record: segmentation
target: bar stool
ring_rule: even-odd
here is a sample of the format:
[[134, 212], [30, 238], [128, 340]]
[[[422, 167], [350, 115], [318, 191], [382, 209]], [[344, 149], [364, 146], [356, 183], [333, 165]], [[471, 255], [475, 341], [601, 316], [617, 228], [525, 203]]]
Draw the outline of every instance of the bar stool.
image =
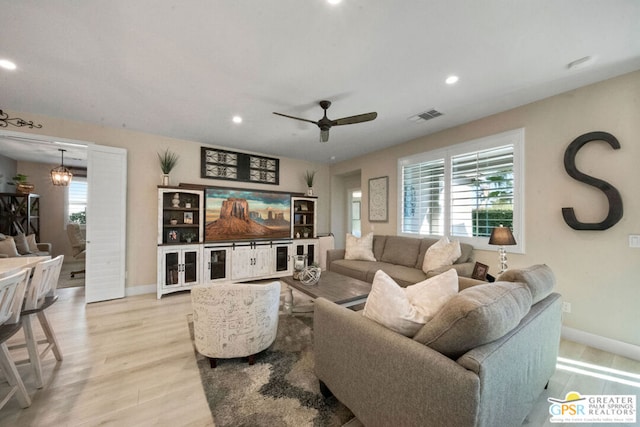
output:
[[[45, 314], [45, 310], [57, 301], [56, 289], [64, 256], [60, 255], [54, 259], [37, 263], [31, 280], [26, 292], [24, 307], [21, 313], [22, 321], [29, 358], [34, 370], [37, 388], [43, 388], [42, 360], [50, 349], [58, 362], [63, 359], [56, 336]], [[36, 316], [45, 334], [45, 340], [37, 341], [33, 329], [33, 320]], [[39, 344], [47, 344], [43, 351], [39, 352]]]
[[31, 269], [25, 268], [16, 273], [0, 277], [0, 366], [11, 388], [10, 392], [4, 398], [0, 403], [1, 409], [11, 398], [15, 394], [18, 401], [21, 407], [25, 408], [31, 406], [31, 400], [28, 394], [14, 362], [10, 355], [7, 342], [15, 333], [19, 331], [21, 326], [20, 317], [20, 309], [22, 305]]

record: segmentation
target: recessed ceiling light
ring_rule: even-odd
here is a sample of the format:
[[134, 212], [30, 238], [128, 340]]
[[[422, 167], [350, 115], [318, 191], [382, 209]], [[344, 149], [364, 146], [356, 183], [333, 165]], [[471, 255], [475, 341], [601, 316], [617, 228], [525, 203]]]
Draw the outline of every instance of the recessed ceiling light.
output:
[[243, 123], [242, 122], [242, 117], [238, 116], [234, 116], [232, 119], [233, 122], [237, 124]]
[[328, 3], [332, 5], [336, 5], [340, 3], [343, 0], [327, 0]]
[[452, 85], [458, 82], [459, 78], [458, 76], [452, 75], [448, 77], [447, 77], [446, 81], [445, 79], [446, 84]]
[[1, 67], [8, 70], [15, 70], [17, 67], [15, 63], [9, 60], [5, 59], [0, 59], [0, 67]]

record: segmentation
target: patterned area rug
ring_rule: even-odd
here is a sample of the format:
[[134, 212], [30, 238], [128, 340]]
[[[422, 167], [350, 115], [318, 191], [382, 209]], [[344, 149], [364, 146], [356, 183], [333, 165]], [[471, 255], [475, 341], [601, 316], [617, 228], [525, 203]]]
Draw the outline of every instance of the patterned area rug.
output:
[[[257, 355], [254, 366], [248, 365], [246, 359], [220, 359], [216, 369], [210, 368], [208, 359], [196, 352], [197, 361], [203, 386], [216, 426], [296, 426], [341, 426], [354, 418], [352, 413], [334, 397], [325, 400], [320, 393], [317, 378], [314, 373], [313, 350], [312, 314], [289, 316], [280, 314], [277, 337], [272, 347]], [[193, 341], [193, 323], [189, 315], [189, 325]]]

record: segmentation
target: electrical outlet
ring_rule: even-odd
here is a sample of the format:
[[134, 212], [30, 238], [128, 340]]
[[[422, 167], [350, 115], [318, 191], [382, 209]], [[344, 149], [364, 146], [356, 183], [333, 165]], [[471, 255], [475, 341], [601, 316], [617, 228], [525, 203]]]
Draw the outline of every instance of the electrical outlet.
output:
[[571, 313], [571, 303], [567, 302], [563, 302], [562, 305], [562, 311], [566, 313]]

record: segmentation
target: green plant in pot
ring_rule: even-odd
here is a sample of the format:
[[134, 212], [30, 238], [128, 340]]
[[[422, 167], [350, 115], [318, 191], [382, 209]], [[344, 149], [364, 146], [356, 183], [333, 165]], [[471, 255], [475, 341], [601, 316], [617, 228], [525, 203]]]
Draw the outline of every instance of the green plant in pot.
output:
[[16, 192], [23, 194], [27, 194], [31, 193], [34, 189], [34, 185], [27, 182], [28, 176], [23, 174], [16, 174], [12, 179], [13, 182], [8, 184], [16, 186]]
[[313, 195], [313, 185], [316, 172], [317, 171], [308, 171], [308, 169], [305, 173], [304, 178], [308, 188], [307, 193], [308, 197]]
[[169, 186], [169, 175], [171, 171], [176, 165], [179, 159], [179, 155], [171, 151], [167, 148], [163, 153], [157, 153], [159, 160], [161, 169], [163, 173], [162, 185]]
[[191, 232], [185, 232], [187, 233], [183, 233], [183, 237], [187, 243], [190, 243], [197, 237], [195, 233]]

